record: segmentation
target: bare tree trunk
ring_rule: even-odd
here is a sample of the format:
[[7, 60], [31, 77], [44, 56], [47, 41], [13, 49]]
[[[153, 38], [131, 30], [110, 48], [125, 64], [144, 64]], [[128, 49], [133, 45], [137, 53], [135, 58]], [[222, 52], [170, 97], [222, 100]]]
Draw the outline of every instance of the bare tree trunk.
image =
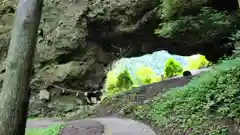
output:
[[238, 1], [238, 5], [240, 9], [240, 0], [236, 0]]
[[6, 71], [4, 75], [4, 81], [1, 94], [0, 92], [0, 135], [24, 135], [25, 133], [26, 121], [30, 95], [29, 83], [31, 74], [33, 59], [36, 46], [37, 36], [37, 30], [39, 26], [41, 15], [43, 0], [20, 0], [17, 9], [17, 11], [14, 22], [14, 26], [12, 32], [10, 45], [6, 61]]

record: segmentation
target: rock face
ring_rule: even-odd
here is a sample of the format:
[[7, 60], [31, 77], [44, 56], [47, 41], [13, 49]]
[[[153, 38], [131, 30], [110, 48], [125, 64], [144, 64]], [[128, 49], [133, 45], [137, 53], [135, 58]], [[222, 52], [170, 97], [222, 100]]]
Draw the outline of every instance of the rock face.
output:
[[[168, 39], [164, 39], [153, 34], [154, 30], [161, 21], [158, 16], [159, 6], [160, 0], [45, 0], [40, 27], [38, 35], [38, 39], [37, 50], [35, 56], [34, 74], [32, 83], [34, 90], [40, 90], [46, 88], [50, 89], [50, 84], [55, 84], [62, 88], [67, 88], [72, 89], [72, 93], [76, 94], [78, 90], [83, 91], [96, 90], [101, 88], [104, 80], [105, 72], [106, 67], [114, 60], [123, 57], [139, 56], [147, 53], [151, 53], [158, 50], [165, 50], [182, 55], [188, 55], [201, 52], [206, 54], [207, 57], [215, 53], [218, 57], [218, 48], [209, 49], [212, 51], [205, 51], [199, 44], [188, 46], [181, 43], [176, 43]], [[13, 19], [16, 9], [17, 0], [3, 0], [0, 4], [0, 70], [3, 75], [4, 71], [4, 60], [6, 57], [7, 49], [9, 44]]]
[[[46, 2], [45, 0], [39, 32], [37, 50], [35, 58], [34, 84], [37, 83], [38, 87], [52, 83], [60, 84], [64, 87], [85, 91], [98, 89], [102, 84], [105, 69], [112, 61], [124, 56], [139, 56], [147, 52], [151, 52], [155, 50], [147, 50], [152, 46], [147, 42], [151, 42], [154, 40], [147, 38], [151, 34], [154, 27], [150, 28], [148, 26], [155, 26], [158, 22], [156, 17], [158, 1], [142, 0], [136, 0], [130, 1], [126, 0], [122, 1], [114, 1], [108, 0], [104, 1], [70, 0], [51, 0]], [[10, 39], [10, 34], [12, 23], [16, 8], [16, 1], [9, 1], [11, 0], [1, 3], [1, 34], [0, 32], [1, 51], [0, 56], [2, 60], [1, 63], [1, 70], [4, 70], [4, 59], [5, 59]], [[139, 37], [147, 37], [144, 39], [139, 41]], [[92, 84], [90, 89], [88, 84]]]

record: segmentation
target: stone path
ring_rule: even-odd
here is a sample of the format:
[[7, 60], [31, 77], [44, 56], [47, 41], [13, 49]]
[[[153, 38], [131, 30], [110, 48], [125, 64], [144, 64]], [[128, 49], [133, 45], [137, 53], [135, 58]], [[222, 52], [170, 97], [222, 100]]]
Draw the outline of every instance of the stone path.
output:
[[140, 122], [133, 120], [129, 119], [113, 118], [108, 117], [104, 117], [102, 118], [95, 118], [95, 120], [101, 123], [105, 126], [105, 131], [104, 135], [156, 135], [156, 133], [148, 126]]
[[140, 122], [129, 119], [116, 118], [112, 117], [103, 117], [101, 118], [96, 118], [79, 120], [67, 122], [62, 121], [59, 119], [48, 118], [40, 119], [36, 119], [28, 120], [27, 123], [27, 128], [42, 128], [55, 124], [64, 124], [65, 126], [62, 131], [60, 135], [156, 135], [156, 133], [148, 126]]

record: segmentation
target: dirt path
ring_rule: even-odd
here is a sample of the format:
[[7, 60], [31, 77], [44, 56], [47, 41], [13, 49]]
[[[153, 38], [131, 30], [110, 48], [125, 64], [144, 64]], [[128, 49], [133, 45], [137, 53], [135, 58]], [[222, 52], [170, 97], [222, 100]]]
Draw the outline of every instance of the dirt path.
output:
[[62, 131], [60, 135], [111, 135], [156, 135], [154, 131], [148, 126], [140, 122], [129, 119], [125, 119], [109, 117], [104, 117], [100, 118], [96, 118], [79, 120], [67, 122], [62, 121], [59, 119], [49, 118], [28, 120], [27, 123], [27, 128], [42, 128], [55, 124], [64, 124], [65, 126]]

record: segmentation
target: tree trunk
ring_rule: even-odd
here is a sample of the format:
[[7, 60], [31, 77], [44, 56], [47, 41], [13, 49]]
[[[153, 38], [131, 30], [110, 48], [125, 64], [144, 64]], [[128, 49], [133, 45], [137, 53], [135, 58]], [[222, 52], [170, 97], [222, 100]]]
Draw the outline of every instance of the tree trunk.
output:
[[0, 94], [0, 135], [24, 135], [25, 131], [27, 116], [30, 94], [29, 83], [31, 75], [32, 67], [33, 60], [36, 46], [37, 36], [37, 30], [39, 26], [41, 15], [43, 0], [20, 0], [18, 5], [13, 27], [10, 44], [6, 61], [6, 71], [4, 75], [4, 80], [2, 90]]
[[240, 9], [240, 0], [236, 0], [238, 1], [238, 5]]

